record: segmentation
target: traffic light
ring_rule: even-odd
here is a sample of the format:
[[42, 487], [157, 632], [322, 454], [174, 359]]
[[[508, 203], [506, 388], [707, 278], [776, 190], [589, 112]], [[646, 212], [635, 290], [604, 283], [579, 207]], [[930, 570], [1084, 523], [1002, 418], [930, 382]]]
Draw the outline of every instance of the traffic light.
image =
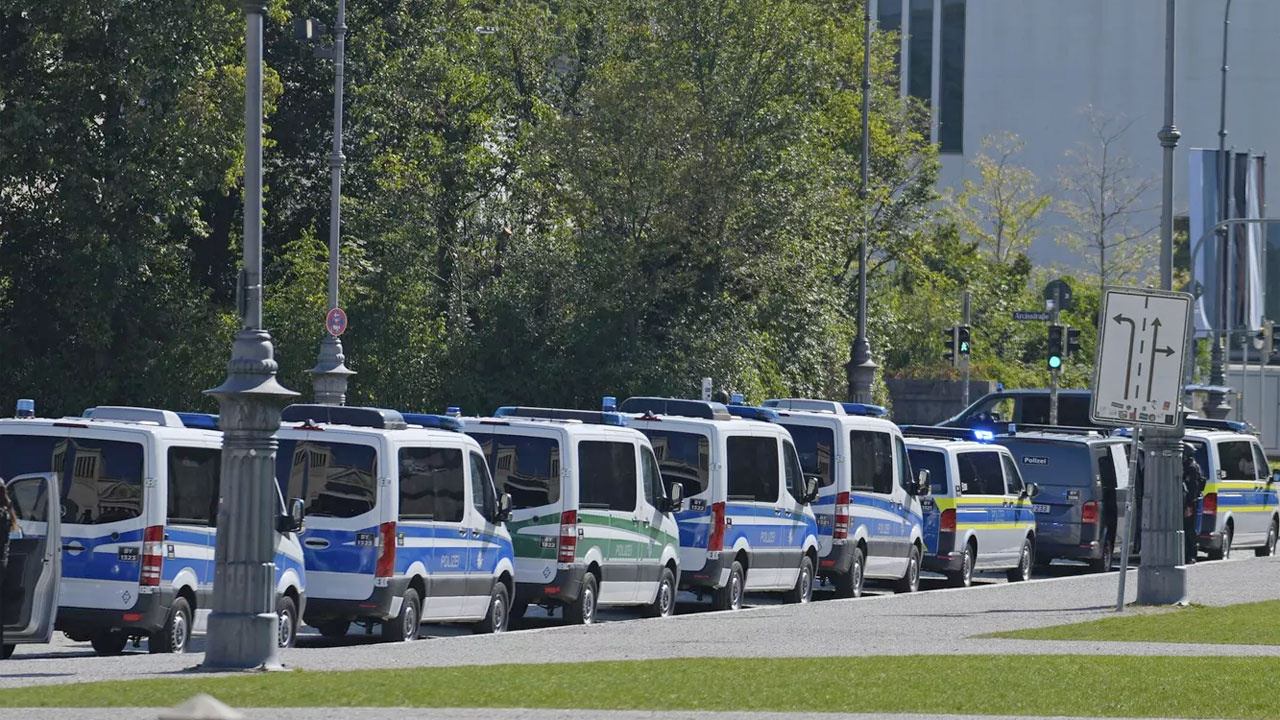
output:
[[1063, 342], [1064, 326], [1056, 324], [1051, 324], [1048, 328], [1047, 357], [1047, 362], [1048, 368], [1052, 371], [1059, 371], [1063, 363], [1063, 355], [1064, 347]]
[[1081, 330], [1077, 328], [1066, 327], [1066, 338], [1065, 357], [1070, 357], [1080, 352], [1081, 348], [1080, 341]]
[[954, 366], [957, 364], [958, 330], [958, 326], [952, 326], [942, 331], [944, 338], [944, 352], [943, 357], [950, 365]]
[[971, 353], [970, 328], [968, 325], [961, 325], [957, 327], [957, 351], [959, 356], [969, 356]]

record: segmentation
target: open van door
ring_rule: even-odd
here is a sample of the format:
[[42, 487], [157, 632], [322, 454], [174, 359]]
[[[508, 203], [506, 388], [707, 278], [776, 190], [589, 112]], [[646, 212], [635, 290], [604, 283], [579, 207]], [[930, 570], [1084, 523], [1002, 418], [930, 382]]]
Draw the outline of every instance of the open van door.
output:
[[3, 586], [4, 657], [11, 655], [16, 643], [46, 643], [51, 640], [56, 620], [59, 584], [61, 577], [61, 503], [57, 478], [54, 474], [31, 474], [16, 477], [6, 483], [19, 521], [20, 532], [13, 533], [10, 540], [9, 559]]

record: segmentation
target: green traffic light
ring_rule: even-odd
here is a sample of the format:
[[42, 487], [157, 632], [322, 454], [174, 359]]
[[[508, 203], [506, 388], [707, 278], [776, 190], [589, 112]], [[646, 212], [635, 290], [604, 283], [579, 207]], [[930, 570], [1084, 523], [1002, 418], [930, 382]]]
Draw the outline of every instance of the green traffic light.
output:
[[1048, 358], [1048, 364], [1051, 369], [1059, 369], [1062, 364], [1062, 357], [1055, 355]]

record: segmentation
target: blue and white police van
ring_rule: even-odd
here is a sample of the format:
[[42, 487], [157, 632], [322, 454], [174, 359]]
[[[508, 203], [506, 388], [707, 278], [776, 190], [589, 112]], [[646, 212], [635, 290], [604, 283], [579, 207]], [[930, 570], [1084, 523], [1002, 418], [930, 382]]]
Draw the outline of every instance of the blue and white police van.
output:
[[628, 416], [628, 424], [644, 433], [652, 444], [664, 483], [681, 483], [687, 498], [687, 507], [676, 514], [680, 538], [680, 588], [711, 596], [715, 609], [740, 609], [744, 592], [785, 592], [788, 601], [802, 603], [810, 601], [819, 558], [819, 530], [810, 504], [817, 496], [817, 480], [806, 479], [793, 441], [772, 410], [708, 402], [656, 397], [635, 397], [626, 399], [619, 409]]
[[[62, 547], [56, 627], [75, 641], [89, 641], [98, 655], [119, 655], [130, 641], [146, 639], [150, 653], [183, 652], [193, 634], [205, 633], [212, 598], [222, 439], [213, 416], [143, 408], [102, 406], [86, 410], [83, 417], [0, 419], [0, 473], [20, 495], [41, 487], [24, 482], [44, 480], [57, 484]], [[301, 521], [300, 508], [290, 515], [281, 499], [275, 557], [277, 606], [280, 617], [279, 643], [284, 647], [293, 644], [299, 615], [304, 609], [306, 588], [301, 549], [295, 531]]]
[[891, 581], [898, 592], [918, 591], [922, 556], [925, 552], [921, 497], [928, 494], [928, 485], [913, 474], [901, 431], [894, 423], [878, 417], [884, 410], [874, 406], [815, 399], [789, 398], [765, 400], [764, 406], [778, 412], [777, 423], [787, 430], [794, 442], [805, 474], [818, 479], [819, 493], [813, 508], [818, 521], [820, 547], [819, 576], [833, 583], [838, 597], [860, 597], [865, 578]]
[[511, 539], [504, 525], [510, 498], [496, 494], [480, 445], [462, 432], [458, 418], [382, 409], [298, 404], [283, 409], [277, 457], [277, 481], [289, 496], [303, 498], [306, 527], [301, 534], [309, 585], [309, 598], [304, 620], [327, 637], [345, 637], [353, 621], [369, 629], [380, 625], [383, 638], [394, 642], [416, 639], [421, 622], [466, 623], [481, 632], [504, 632], [510, 613], [514, 574]]

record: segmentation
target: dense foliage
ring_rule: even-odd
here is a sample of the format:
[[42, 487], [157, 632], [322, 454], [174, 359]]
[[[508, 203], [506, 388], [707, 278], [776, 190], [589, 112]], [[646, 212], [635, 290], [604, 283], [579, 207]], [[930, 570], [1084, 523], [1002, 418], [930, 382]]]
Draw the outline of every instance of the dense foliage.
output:
[[[343, 339], [354, 376], [349, 401], [423, 410], [457, 403], [474, 412], [513, 402], [591, 406], [601, 394], [693, 393], [704, 375], [757, 399], [768, 394], [844, 395], [857, 289], [857, 246], [865, 221], [871, 247], [871, 336], [886, 373], [938, 374], [942, 368], [938, 330], [959, 319], [959, 293], [967, 286], [975, 293], [975, 369], [1015, 384], [1043, 384], [1037, 349], [1044, 326], [1014, 327], [1008, 312], [1032, 301], [1039, 284], [1019, 242], [990, 252], [980, 213], [944, 213], [934, 190], [937, 163], [923, 110], [898, 95], [893, 37], [876, 34], [872, 103], [871, 184], [865, 202], [859, 198], [861, 9], [853, 0], [352, 0], [348, 10], [342, 296], [352, 327]], [[42, 412], [72, 412], [99, 402], [213, 409], [201, 391], [221, 382], [235, 324], [234, 291], [239, 259], [243, 126], [243, 22], [238, 1], [175, 3], [158, 0], [0, 0], [0, 326], [0, 404], [34, 395]], [[266, 313], [285, 384], [307, 395], [326, 304], [332, 66], [291, 36], [289, 17], [333, 18], [332, 2], [272, 2], [267, 24]], [[1095, 300], [1084, 289], [1072, 324], [1090, 327]], [[978, 203], [984, 189], [975, 185], [958, 204]]]

